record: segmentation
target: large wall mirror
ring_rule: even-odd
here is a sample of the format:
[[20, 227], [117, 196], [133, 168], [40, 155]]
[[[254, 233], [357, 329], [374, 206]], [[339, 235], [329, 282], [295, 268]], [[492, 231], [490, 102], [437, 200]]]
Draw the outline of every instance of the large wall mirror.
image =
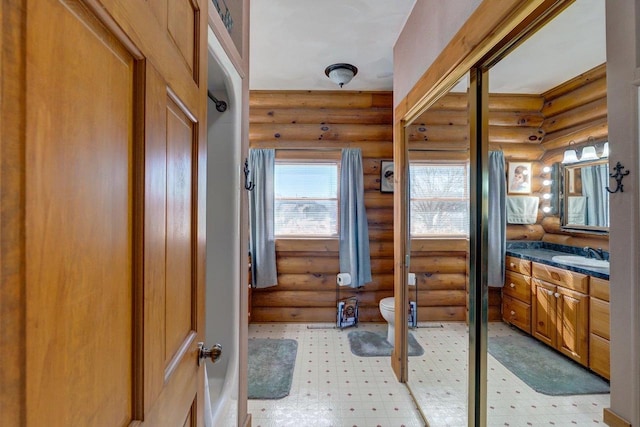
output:
[[[417, 326], [407, 325], [407, 382], [429, 425], [517, 425], [528, 420], [550, 424], [581, 424], [602, 416], [602, 406], [608, 402], [608, 396], [600, 398], [592, 413], [569, 420], [561, 406], [570, 399], [543, 395], [519, 379], [492, 354], [492, 347], [503, 338], [518, 337], [523, 334], [502, 320], [502, 283], [486, 283], [487, 279], [479, 278], [497, 259], [488, 259], [486, 241], [480, 243], [488, 215], [478, 221], [478, 212], [487, 207], [484, 200], [473, 202], [473, 193], [486, 184], [489, 166], [486, 157], [479, 170], [477, 159], [493, 151], [502, 151], [505, 161], [505, 187], [510, 164], [529, 164], [529, 187], [526, 192], [506, 192], [505, 197], [538, 199], [534, 223], [507, 225], [506, 240], [542, 240], [543, 234], [551, 235], [552, 242], [567, 242], [580, 232], [604, 233], [608, 228], [607, 160], [600, 152], [595, 161], [579, 160], [573, 164], [560, 164], [563, 154], [573, 143], [579, 149], [606, 140], [606, 86], [604, 78], [604, 6], [601, 0], [577, 0], [507, 53], [496, 55], [481, 78], [489, 80], [486, 96], [486, 111], [473, 111], [477, 74], [450, 85], [422, 110], [412, 113], [404, 124], [404, 141], [407, 176], [406, 201], [408, 222], [402, 247], [409, 257], [408, 271], [416, 276], [405, 289], [408, 301], [417, 303]], [[437, 194], [416, 191], [411, 185], [419, 177], [416, 165], [447, 164], [467, 164], [471, 210], [467, 216], [452, 212], [445, 220], [466, 218], [470, 232], [465, 236], [443, 235], [455, 228], [437, 220], [446, 212], [438, 212], [445, 204], [437, 205], [435, 199], [444, 195], [447, 190], [438, 186]], [[575, 92], [585, 85], [582, 94], [599, 87], [605, 86], [605, 92], [575, 101]], [[476, 139], [471, 136], [482, 115], [486, 117], [485, 134]], [[443, 231], [442, 236], [416, 236], [428, 229]], [[414, 341], [423, 347], [424, 355], [412, 355]], [[584, 205], [584, 219], [578, 220], [580, 199]], [[482, 139], [482, 149], [472, 146]], [[425, 218], [437, 225], [422, 224]], [[487, 208], [489, 219], [495, 214]], [[423, 196], [433, 200], [418, 200]]]
[[609, 167], [607, 158], [602, 160], [581, 162], [573, 164], [561, 165], [560, 206], [560, 217], [562, 228], [569, 231], [580, 230], [586, 232], [606, 233], [609, 229], [609, 193], [606, 189], [609, 181]]

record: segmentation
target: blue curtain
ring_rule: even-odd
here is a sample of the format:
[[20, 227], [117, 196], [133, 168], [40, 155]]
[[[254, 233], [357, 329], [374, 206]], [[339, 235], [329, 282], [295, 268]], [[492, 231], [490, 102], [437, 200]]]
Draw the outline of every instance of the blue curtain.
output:
[[504, 156], [502, 151], [490, 151], [488, 159], [489, 168], [488, 203], [488, 272], [488, 285], [492, 287], [503, 287], [504, 283], [506, 247], [506, 186], [505, 165]]
[[605, 188], [608, 184], [609, 177], [608, 164], [601, 164], [588, 167], [583, 167], [581, 176], [582, 182], [583, 195], [586, 196], [587, 214], [587, 219], [586, 224], [592, 226], [609, 227], [609, 200], [608, 193]]
[[247, 178], [255, 184], [254, 190], [249, 192], [250, 252], [251, 250], [252, 285], [257, 288], [264, 288], [277, 285], [276, 257], [274, 231], [274, 185], [275, 149], [250, 149], [249, 154], [249, 162], [250, 176]]
[[340, 243], [339, 247], [340, 273], [348, 273], [352, 276], [351, 287], [356, 288], [360, 287], [367, 283], [372, 281], [371, 272], [368, 226], [364, 202], [364, 190], [362, 164], [361, 149], [342, 149], [340, 184]]

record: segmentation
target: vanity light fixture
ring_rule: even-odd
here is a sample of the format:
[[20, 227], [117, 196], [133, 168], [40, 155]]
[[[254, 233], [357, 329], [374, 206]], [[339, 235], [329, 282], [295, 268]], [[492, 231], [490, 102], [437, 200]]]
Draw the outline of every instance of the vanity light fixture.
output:
[[564, 164], [578, 162], [579, 160], [575, 149], [569, 149], [565, 150], [564, 155], [562, 162]]
[[595, 146], [585, 146], [582, 150], [580, 161], [593, 160], [597, 160], [598, 158], [596, 151]]
[[348, 84], [357, 73], [358, 71], [357, 67], [350, 64], [344, 63], [337, 63], [329, 66], [325, 69], [325, 73], [330, 80], [337, 84], [342, 88], [344, 84]]

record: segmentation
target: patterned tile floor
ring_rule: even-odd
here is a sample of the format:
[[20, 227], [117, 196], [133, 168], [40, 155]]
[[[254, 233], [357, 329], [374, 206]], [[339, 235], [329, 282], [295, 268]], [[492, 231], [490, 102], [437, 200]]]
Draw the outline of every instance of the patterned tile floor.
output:
[[[354, 356], [350, 350], [347, 335], [353, 328], [342, 330], [303, 324], [250, 324], [248, 336], [258, 338], [292, 338], [298, 340], [298, 351], [290, 396], [277, 400], [249, 400], [248, 405], [253, 427], [310, 426], [359, 426], [424, 426], [423, 421], [407, 388], [395, 380], [388, 358]], [[411, 332], [426, 351], [424, 355], [409, 358], [409, 386], [431, 427], [449, 426], [463, 427], [467, 425], [466, 415], [468, 338], [466, 325], [459, 323], [422, 324]], [[488, 426], [577, 426], [602, 425], [602, 410], [609, 405], [609, 394], [557, 397], [546, 396], [535, 392], [494, 359], [488, 355]], [[493, 322], [490, 326], [490, 337], [513, 333], [508, 325]], [[383, 324], [360, 324], [357, 329], [383, 333], [387, 326]]]
[[[464, 323], [439, 323], [435, 324], [421, 324], [419, 328], [411, 331], [419, 342], [425, 349], [425, 353], [422, 357], [409, 358], [409, 385], [416, 400], [425, 414], [431, 427], [450, 426], [466, 426], [468, 346], [468, 329]], [[487, 391], [488, 395], [487, 426], [581, 426], [604, 425], [602, 419], [603, 409], [609, 406], [610, 399], [609, 394], [562, 396], [547, 396], [533, 390], [490, 355], [488, 355], [488, 378]], [[509, 326], [503, 323], [489, 323], [489, 338], [517, 333]]]

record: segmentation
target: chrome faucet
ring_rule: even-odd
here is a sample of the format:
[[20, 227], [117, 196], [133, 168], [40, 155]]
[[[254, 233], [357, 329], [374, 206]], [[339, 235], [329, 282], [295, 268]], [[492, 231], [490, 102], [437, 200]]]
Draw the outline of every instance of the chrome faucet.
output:
[[586, 257], [590, 259], [591, 255], [592, 253], [594, 257], [594, 259], [600, 260], [604, 260], [604, 253], [602, 248], [599, 248], [595, 249], [588, 246], [584, 247], [584, 249], [586, 253]]

